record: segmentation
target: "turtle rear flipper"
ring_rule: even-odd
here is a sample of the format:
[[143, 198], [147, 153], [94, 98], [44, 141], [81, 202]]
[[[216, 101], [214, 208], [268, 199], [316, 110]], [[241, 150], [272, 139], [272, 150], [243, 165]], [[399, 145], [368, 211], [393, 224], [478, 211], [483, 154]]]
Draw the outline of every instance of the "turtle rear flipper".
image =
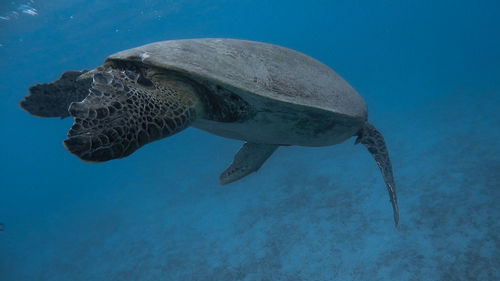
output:
[[381, 171], [386, 184], [390, 199], [393, 209], [395, 225], [397, 226], [399, 219], [397, 200], [395, 185], [393, 177], [392, 167], [389, 156], [386, 146], [385, 141], [382, 135], [374, 126], [367, 122], [366, 121], [364, 126], [355, 142], [356, 144], [361, 142], [368, 150], [374, 158]]
[[44, 84], [37, 84], [29, 88], [29, 94], [20, 104], [21, 108], [36, 116], [43, 117], [57, 117], [64, 118], [69, 116], [68, 108], [71, 103], [82, 101], [89, 93], [91, 82], [91, 78], [81, 79], [76, 79], [81, 75], [87, 72], [87, 70], [77, 71], [70, 70], [63, 73], [59, 79], [53, 82]]
[[219, 180], [222, 185], [230, 183], [240, 179], [253, 172], [257, 171], [263, 164], [274, 152], [278, 147], [278, 145], [270, 144], [253, 143], [247, 142], [240, 149], [234, 157], [234, 159], [232, 163], [226, 170], [221, 173]]
[[95, 162], [100, 162], [127, 156], [140, 147], [148, 143], [174, 134], [188, 127], [197, 116], [198, 100], [192, 88], [179, 81], [152, 81], [133, 71], [110, 68], [105, 70], [95, 72], [89, 95], [81, 102], [74, 102], [69, 107], [69, 114], [75, 118], [74, 123], [68, 133], [64, 144], [67, 149], [84, 161]]

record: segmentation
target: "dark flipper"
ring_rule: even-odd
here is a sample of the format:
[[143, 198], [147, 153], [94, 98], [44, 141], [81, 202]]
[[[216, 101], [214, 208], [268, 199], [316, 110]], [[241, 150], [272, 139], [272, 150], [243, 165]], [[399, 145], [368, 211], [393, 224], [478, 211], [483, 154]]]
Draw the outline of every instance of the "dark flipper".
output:
[[249, 143], [245, 143], [236, 154], [232, 163], [220, 176], [219, 180], [222, 185], [230, 183], [240, 179], [253, 172], [258, 170], [262, 165], [272, 154], [278, 147], [278, 145], [269, 144]]
[[29, 88], [30, 93], [20, 104], [21, 107], [33, 115], [41, 117], [59, 117], [64, 118], [69, 116], [68, 108], [71, 103], [82, 101], [89, 93], [91, 82], [91, 78], [76, 80], [79, 76], [87, 72], [87, 70], [80, 71], [68, 71], [63, 73], [59, 79], [53, 82], [45, 84], [38, 84]]
[[363, 128], [359, 134], [356, 140], [356, 144], [360, 142], [367, 148], [374, 158], [381, 171], [386, 184], [390, 199], [393, 209], [395, 225], [398, 225], [399, 218], [396, 192], [391, 163], [384, 139], [382, 135], [374, 126], [367, 122], [366, 122]]
[[197, 97], [189, 86], [179, 81], [168, 81], [164, 79], [160, 81], [152, 81], [133, 71], [109, 68], [94, 72], [90, 93], [82, 102], [72, 103], [69, 108], [70, 115], [75, 118], [74, 124], [68, 133], [68, 137], [64, 142], [65, 147], [83, 160], [93, 162], [100, 162], [127, 156], [140, 147], [148, 143], [171, 135], [188, 127], [197, 115]]

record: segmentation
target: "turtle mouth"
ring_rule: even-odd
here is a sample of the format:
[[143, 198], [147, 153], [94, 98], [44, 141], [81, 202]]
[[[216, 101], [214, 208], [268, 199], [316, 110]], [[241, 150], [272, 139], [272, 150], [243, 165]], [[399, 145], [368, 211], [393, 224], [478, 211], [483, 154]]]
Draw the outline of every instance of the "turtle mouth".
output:
[[[95, 122], [76, 117], [74, 122], [67, 135], [67, 139], [63, 140], [63, 144], [67, 150], [76, 155], [81, 159], [87, 162], [101, 162], [123, 157], [129, 154], [123, 155], [124, 153], [123, 145], [117, 145], [117, 141], [121, 136], [120, 134], [122, 131], [119, 126], [112, 121], [110, 121], [110, 128], [105, 129], [100, 126], [90, 127], [88, 126], [95, 126]], [[134, 149], [128, 154], [132, 153]]]
[[179, 108], [168, 100], [162, 99], [162, 90], [157, 82], [152, 81], [143, 76], [140, 71], [118, 68], [111, 64], [93, 73], [92, 82], [88, 96], [81, 102], [74, 102], [68, 107], [69, 115], [74, 118], [74, 122], [67, 135], [67, 139], [63, 141], [64, 146], [72, 153], [76, 155], [82, 160], [90, 162], [101, 162], [126, 157], [142, 146], [148, 143], [170, 135], [186, 127], [191, 121], [192, 116], [179, 115], [174, 121], [171, 116], [173, 108]]
[[126, 70], [122, 71], [110, 68], [103, 71], [97, 72], [93, 75], [89, 95], [81, 102], [75, 102], [71, 103], [68, 109], [70, 116], [74, 117], [74, 122], [67, 135], [67, 139], [63, 141], [64, 146], [72, 153], [76, 155], [81, 159], [88, 162], [101, 162], [124, 157], [130, 154], [140, 146], [140, 143], [132, 141], [135, 129], [126, 127], [131, 125], [131, 120], [129, 112], [130, 106], [129, 98], [131, 89], [131, 84], [138, 80], [139, 75], [135, 72]]

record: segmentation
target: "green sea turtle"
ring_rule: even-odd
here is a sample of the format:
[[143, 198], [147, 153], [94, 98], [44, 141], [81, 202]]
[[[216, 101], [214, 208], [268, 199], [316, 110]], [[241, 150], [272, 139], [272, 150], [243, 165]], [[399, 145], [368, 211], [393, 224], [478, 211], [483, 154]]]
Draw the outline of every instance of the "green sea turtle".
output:
[[192, 126], [220, 136], [240, 140], [245, 142], [234, 158], [233, 163], [220, 175], [220, 183], [225, 184], [235, 181], [257, 170], [278, 147], [294, 145], [317, 147], [338, 144], [353, 136], [357, 136], [356, 143], [362, 143], [373, 156], [381, 171], [387, 186], [396, 224], [398, 220], [397, 199], [390, 160], [383, 137], [379, 131], [367, 121], [367, 109], [364, 101], [352, 87], [329, 67], [306, 55], [280, 46], [257, 42], [229, 39], [190, 39], [159, 42], [119, 52], [106, 58], [104, 64], [90, 71], [66, 71], [58, 80], [51, 83], [35, 85], [29, 88], [30, 94], [21, 103], [21, 107], [35, 115], [45, 117], [74, 117], [74, 122], [64, 141], [65, 147], [84, 161], [99, 162], [125, 157], [147, 143], [170, 136]]

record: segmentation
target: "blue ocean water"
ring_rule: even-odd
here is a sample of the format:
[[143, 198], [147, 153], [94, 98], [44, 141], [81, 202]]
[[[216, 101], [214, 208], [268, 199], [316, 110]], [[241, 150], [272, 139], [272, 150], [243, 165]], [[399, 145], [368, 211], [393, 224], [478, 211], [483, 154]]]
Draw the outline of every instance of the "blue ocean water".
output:
[[[500, 5], [498, 1], [261, 1], [139, 0], [135, 1], [53, 0], [0, 2], [0, 156], [0, 224], [0, 280], [441, 280], [500, 280], [500, 88]], [[369, 119], [383, 132], [391, 155], [399, 198], [400, 224], [395, 229], [384, 183], [376, 164], [363, 147], [353, 145], [354, 139], [336, 146], [319, 148], [283, 147], [277, 150], [258, 172], [223, 188], [218, 183], [218, 176], [232, 160], [241, 143], [192, 128], [141, 148], [129, 157], [100, 164], [86, 164], [67, 152], [61, 144], [73, 120], [34, 118], [17, 106], [31, 85], [56, 80], [64, 70], [98, 67], [108, 54], [155, 41], [202, 37], [238, 38], [278, 44], [308, 54], [333, 68], [363, 96], [369, 108]]]

